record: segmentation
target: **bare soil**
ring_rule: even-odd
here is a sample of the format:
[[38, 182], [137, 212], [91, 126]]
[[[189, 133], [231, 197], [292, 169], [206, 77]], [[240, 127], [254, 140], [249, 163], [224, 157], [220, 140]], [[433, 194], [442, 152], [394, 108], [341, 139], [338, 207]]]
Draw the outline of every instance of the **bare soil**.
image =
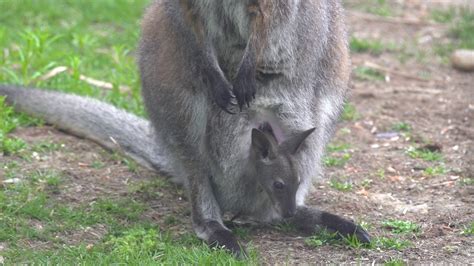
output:
[[[377, 38], [387, 42], [392, 41], [406, 46], [408, 50], [427, 52], [427, 56], [420, 60], [411, 55], [400, 64], [400, 52], [387, 52], [377, 56], [366, 54], [353, 54], [353, 67], [362, 66], [367, 62], [374, 63], [390, 70], [385, 81], [361, 81], [353, 78], [351, 100], [359, 115], [359, 119], [340, 123], [334, 142], [349, 143], [352, 157], [344, 167], [331, 167], [326, 170], [326, 179], [318, 182], [307, 203], [353, 219], [371, 224], [370, 233], [374, 236], [392, 236], [382, 225], [383, 220], [392, 219], [409, 220], [421, 225], [421, 233], [407, 237], [414, 244], [405, 250], [353, 249], [346, 246], [329, 245], [316, 248], [307, 247], [303, 237], [269, 228], [252, 228], [248, 240], [260, 253], [264, 263], [314, 264], [325, 263], [379, 263], [396, 258], [413, 263], [445, 263], [465, 264], [474, 262], [474, 237], [460, 235], [462, 228], [474, 220], [474, 187], [460, 185], [462, 178], [474, 178], [474, 74], [459, 72], [430, 52], [434, 44], [446, 42], [448, 26], [429, 22], [429, 8], [424, 1], [397, 1], [396, 7], [399, 23], [389, 20], [360, 17], [358, 11], [348, 10], [348, 24], [353, 35], [365, 38]], [[75, 138], [49, 127], [36, 128], [21, 128], [13, 133], [31, 143], [52, 139], [55, 143], [63, 143], [64, 147], [45, 156], [35, 158], [21, 170], [26, 173], [30, 169], [54, 169], [64, 175], [67, 180], [55, 197], [71, 205], [91, 202], [104, 195], [115, 197], [129, 194], [128, 184], [151, 180], [157, 177], [152, 173], [140, 168], [135, 172], [113, 159], [111, 155], [90, 141]], [[170, 185], [166, 187], [159, 187], [153, 196], [138, 192], [132, 195], [143, 200], [153, 208], [144, 215], [157, 222], [163, 228], [180, 234], [191, 231], [188, 205], [180, 189]], [[424, 174], [423, 169], [436, 163], [411, 158], [405, 153], [408, 146], [421, 147], [428, 144], [440, 148], [447, 173], [431, 176]], [[72, 243], [83, 241], [97, 241], [105, 233], [104, 228], [98, 226], [86, 232], [72, 232], [61, 237]], [[392, 131], [392, 125], [404, 121], [412, 126], [411, 134], [388, 139], [377, 138], [377, 133]], [[342, 192], [330, 187], [327, 180], [346, 176], [353, 185], [352, 191]], [[171, 225], [164, 222], [167, 216], [173, 216], [181, 222]], [[421, 23], [403, 23], [406, 18], [417, 18]], [[104, 162], [102, 168], [92, 167], [96, 161]], [[364, 188], [362, 184], [371, 183]]]

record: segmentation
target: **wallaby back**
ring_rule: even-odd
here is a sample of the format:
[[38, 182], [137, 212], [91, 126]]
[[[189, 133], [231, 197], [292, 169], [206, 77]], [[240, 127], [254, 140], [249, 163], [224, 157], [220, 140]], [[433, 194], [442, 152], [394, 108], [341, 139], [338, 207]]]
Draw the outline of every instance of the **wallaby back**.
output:
[[171, 173], [171, 169], [165, 157], [150, 143], [154, 143], [153, 133], [148, 121], [121, 110], [113, 106], [88, 97], [84, 97], [57, 92], [34, 89], [29, 89], [13, 86], [0, 85], [0, 96], [6, 96], [7, 103], [12, 104], [16, 110], [44, 119], [47, 123], [55, 126], [74, 135], [92, 140], [108, 149], [122, 152], [147, 168], [156, 171]]

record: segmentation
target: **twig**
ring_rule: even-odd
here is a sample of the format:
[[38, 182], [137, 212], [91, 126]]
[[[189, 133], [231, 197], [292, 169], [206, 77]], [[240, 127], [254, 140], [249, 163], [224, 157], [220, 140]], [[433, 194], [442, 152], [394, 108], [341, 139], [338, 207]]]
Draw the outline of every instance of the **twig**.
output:
[[366, 61], [364, 62], [364, 66], [388, 73], [398, 76], [410, 79], [427, 82], [431, 80], [439, 82], [441, 82], [444, 80], [435, 78], [427, 79], [421, 78], [417, 76], [413, 75], [403, 72], [398, 71], [381, 66], [372, 62]]
[[[59, 66], [54, 68], [45, 74], [34, 80], [33, 82], [41, 81], [45, 81], [54, 77], [62, 73], [67, 72], [70, 74], [73, 72], [67, 67], [65, 66]], [[107, 82], [95, 79], [81, 74], [79, 77], [80, 80], [85, 82], [93, 86], [104, 89], [110, 90], [114, 87], [112, 83]], [[128, 93], [131, 91], [130, 87], [122, 85], [119, 86], [119, 91], [122, 93]]]
[[421, 26], [444, 26], [444, 25], [430, 21], [424, 21], [417, 19], [406, 18], [392, 17], [384, 17], [376, 15], [361, 12], [353, 11], [348, 11], [348, 15], [355, 17], [365, 20], [370, 21], [382, 22], [394, 24], [403, 24]]

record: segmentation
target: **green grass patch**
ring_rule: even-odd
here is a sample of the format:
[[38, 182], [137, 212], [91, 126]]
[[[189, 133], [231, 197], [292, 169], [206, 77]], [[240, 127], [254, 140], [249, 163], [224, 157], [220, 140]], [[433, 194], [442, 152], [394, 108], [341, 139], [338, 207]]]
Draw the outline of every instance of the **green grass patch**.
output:
[[468, 236], [474, 236], [474, 221], [469, 224], [463, 227], [465, 228], [461, 231], [462, 236], [463, 235]]
[[350, 159], [351, 158], [351, 154], [347, 153], [343, 153], [342, 155], [336, 155], [326, 156], [323, 158], [323, 162], [326, 167], [341, 167], [345, 165]]
[[392, 130], [394, 130], [398, 132], [411, 132], [412, 128], [412, 127], [409, 123], [403, 122], [399, 122], [392, 125]]
[[344, 106], [344, 107], [343, 111], [341, 115], [341, 119], [345, 121], [354, 121], [360, 118], [360, 116], [356, 109], [354, 105], [350, 103], [346, 103]]
[[459, 184], [462, 186], [473, 186], [474, 184], [474, 178], [465, 177], [465, 178], [460, 179]]
[[375, 246], [381, 248], [381, 249], [392, 250], [398, 250], [400, 251], [412, 246], [412, 243], [409, 241], [396, 238], [380, 237], [375, 240]]
[[415, 233], [419, 233], [421, 227], [415, 223], [408, 221], [391, 219], [391, 220], [384, 221], [382, 224], [384, 227], [389, 229], [392, 233], [399, 234]]
[[[69, 206], [59, 202], [53, 197], [54, 192], [51, 188], [60, 187], [65, 180], [59, 174], [46, 170], [29, 173], [17, 183], [0, 187], [0, 242], [6, 244], [6, 249], [0, 252], [6, 264], [57, 264], [64, 265], [79, 264], [83, 265], [126, 264], [170, 264], [174, 265], [191, 264], [216, 264], [235, 265], [258, 264], [258, 254], [250, 245], [248, 258], [239, 262], [224, 250], [210, 248], [190, 233], [188, 237], [175, 239], [168, 233], [154, 226], [152, 221], [142, 216], [147, 207], [145, 203], [126, 197], [111, 198], [103, 196], [92, 202], [74, 206]], [[70, 244], [64, 240], [76, 232], [82, 232], [88, 228], [93, 228], [99, 226], [107, 231], [97, 240], [83, 239], [73, 239], [79, 244]], [[13, 170], [18, 170], [18, 166], [13, 163], [8, 163], [3, 166]], [[29, 242], [41, 244], [30, 246]], [[175, 223], [177, 219], [166, 219]]]
[[453, 21], [456, 17], [458, 13], [459, 12], [455, 9], [457, 8], [451, 8], [447, 9], [435, 9], [431, 10], [431, 14], [430, 15], [432, 20], [439, 23], [449, 23]]
[[352, 52], [359, 53], [369, 53], [373, 55], [379, 55], [387, 51], [394, 51], [396, 47], [392, 44], [386, 44], [382, 42], [379, 40], [368, 39], [364, 39], [353, 37], [350, 40], [350, 48]]
[[439, 44], [434, 46], [434, 52], [446, 61], [447, 59], [455, 49], [474, 49], [474, 12], [465, 7], [460, 9], [451, 9], [443, 11], [435, 10], [432, 13], [433, 19], [439, 22], [443, 23], [447, 23], [451, 24], [448, 36], [452, 38], [452, 42], [445, 44]]
[[65, 145], [58, 143], [56, 143], [52, 141], [41, 141], [32, 146], [31, 149], [32, 151], [40, 153], [49, 153], [60, 150]]
[[359, 66], [354, 69], [354, 72], [355, 78], [364, 81], [384, 81], [385, 79], [385, 75], [381, 72], [372, 68], [363, 66]]
[[[86, 5], [81, 1], [73, 1], [59, 2], [51, 0], [29, 1], [0, 1], [0, 44], [3, 51], [0, 55], [0, 83], [28, 85], [95, 97], [115, 105], [130, 112], [143, 116], [144, 112], [140, 92], [140, 82], [136, 64], [136, 58], [135, 54], [139, 33], [139, 21], [149, 0], [140, 0], [132, 2], [125, 0], [112, 1], [108, 0], [102, 0], [91, 2]], [[114, 90], [105, 90], [96, 88], [79, 79], [81, 75], [108, 82], [114, 85]], [[44, 81], [37, 79], [57, 66], [66, 66], [69, 70]], [[124, 94], [119, 91], [119, 86], [126, 86], [130, 88], [130, 93]]]
[[401, 266], [408, 265], [401, 259], [391, 259], [386, 261], [385, 261], [383, 265], [386, 266]]
[[410, 147], [407, 150], [407, 154], [412, 158], [420, 159], [431, 162], [437, 161], [441, 161], [443, 159], [442, 154], [436, 151], [432, 151], [427, 149], [418, 148]]
[[403, 240], [398, 238], [378, 237], [372, 239], [371, 243], [362, 243], [357, 239], [355, 235], [352, 235], [345, 237], [340, 236], [337, 232], [329, 232], [326, 230], [321, 230], [321, 231], [305, 239], [305, 244], [309, 247], [316, 248], [327, 245], [343, 246], [348, 247], [354, 249], [372, 249], [393, 250], [397, 250], [401, 251], [413, 245], [409, 240]]
[[249, 250], [249, 258], [241, 261], [237, 260], [224, 250], [215, 249], [211, 249], [202, 243], [199, 245], [188, 245], [180, 241], [176, 241], [166, 234], [160, 231], [156, 228], [138, 225], [129, 228], [115, 235], [110, 235], [102, 242], [91, 245], [67, 246], [58, 249], [48, 250], [44, 250], [28, 249], [20, 251], [6, 253], [6, 263], [62, 265], [72, 265], [76, 264], [87, 265], [151, 265], [155, 264], [178, 265], [187, 265], [191, 264], [202, 265], [240, 265], [257, 264], [256, 253], [253, 249]]
[[448, 171], [444, 165], [438, 165], [436, 166], [431, 166], [426, 168], [423, 172], [425, 175], [430, 176], [435, 176], [444, 174], [448, 172]]
[[352, 190], [353, 186], [353, 184], [349, 181], [340, 181], [337, 179], [331, 179], [329, 182], [330, 187], [335, 189], [339, 191], [346, 192]]
[[336, 152], [342, 152], [347, 150], [351, 148], [350, 144], [346, 143], [330, 143], [329, 145], [328, 143], [327, 149], [326, 147], [327, 152], [331, 153]]
[[366, 1], [365, 0], [366, 4], [365, 10], [370, 13], [381, 16], [386, 17], [393, 16], [392, 10], [394, 9], [390, 6], [390, 5], [387, 0], [369, 0], [371, 1]]

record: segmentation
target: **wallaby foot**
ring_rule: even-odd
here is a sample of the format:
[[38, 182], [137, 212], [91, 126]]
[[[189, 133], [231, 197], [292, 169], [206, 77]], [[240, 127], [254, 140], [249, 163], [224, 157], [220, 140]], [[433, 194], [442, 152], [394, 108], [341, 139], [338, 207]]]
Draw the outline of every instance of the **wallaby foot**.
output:
[[205, 223], [206, 230], [208, 233], [207, 242], [210, 247], [216, 247], [223, 248], [227, 250], [231, 253], [238, 258], [244, 258], [246, 255], [245, 248], [241, 245], [239, 243], [236, 238], [232, 233], [232, 232], [227, 229], [216, 221], [210, 221]]
[[336, 232], [340, 235], [344, 237], [355, 235], [361, 243], [370, 243], [371, 239], [368, 233], [361, 227], [353, 222], [334, 214], [311, 207], [299, 206], [297, 209], [296, 215], [288, 220], [291, 223], [295, 225], [297, 229], [306, 234], [313, 234], [320, 228], [324, 228], [330, 231]]

